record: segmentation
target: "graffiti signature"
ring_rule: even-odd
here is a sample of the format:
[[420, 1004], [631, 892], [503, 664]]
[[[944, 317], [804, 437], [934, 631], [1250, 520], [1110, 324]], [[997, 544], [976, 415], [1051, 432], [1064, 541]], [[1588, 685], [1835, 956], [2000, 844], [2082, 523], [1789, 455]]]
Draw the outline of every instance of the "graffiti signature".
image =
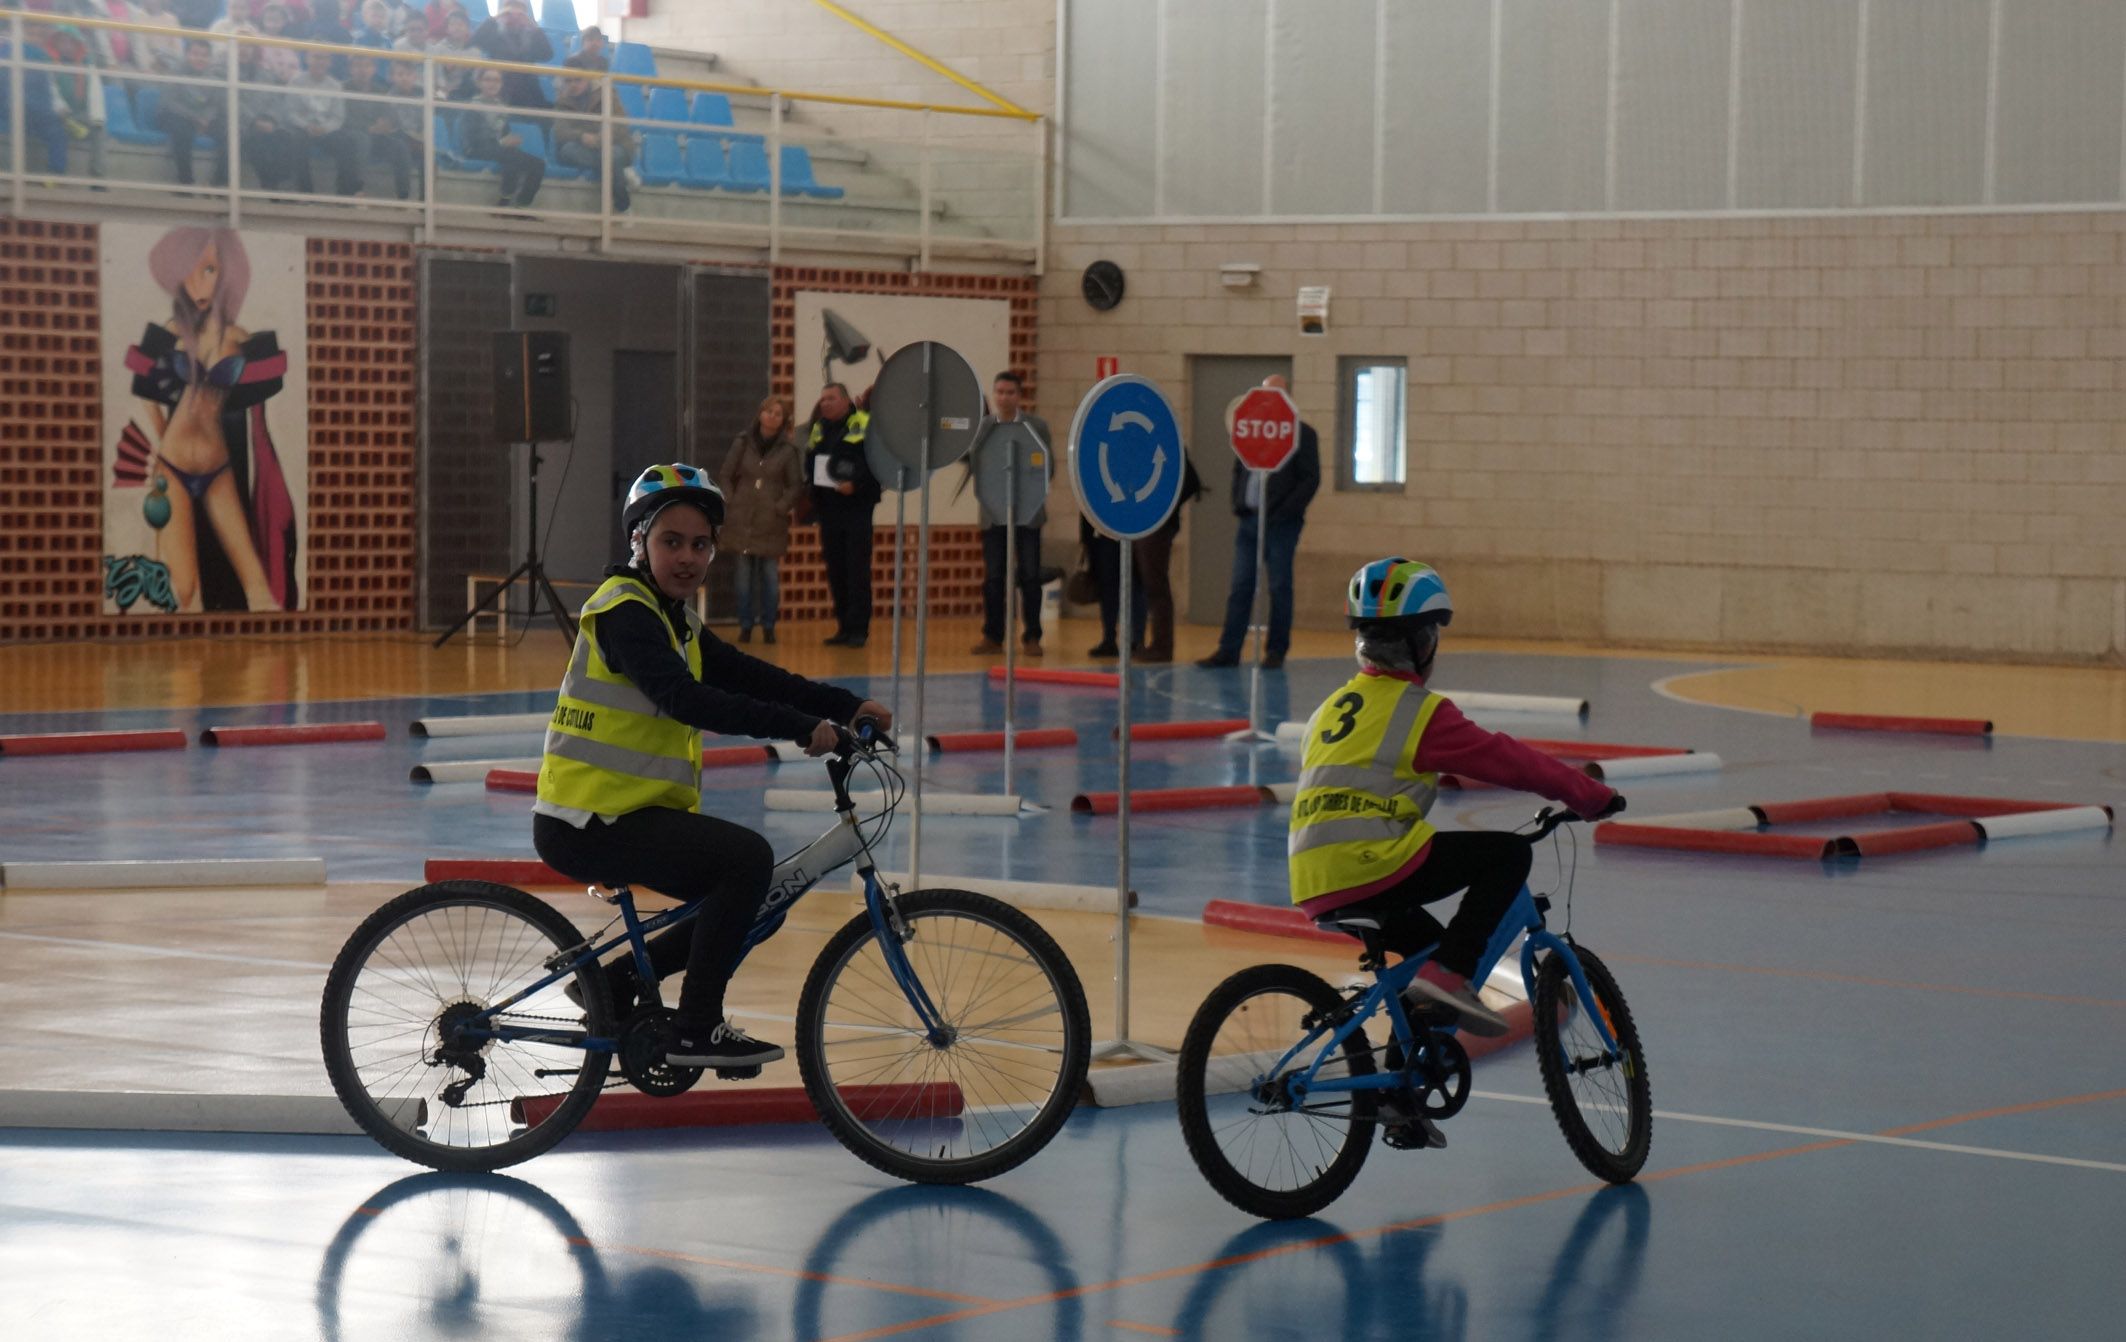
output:
[[178, 605], [172, 590], [169, 570], [166, 564], [143, 555], [120, 557], [105, 555], [105, 596], [123, 612], [129, 612], [132, 605], [143, 600], [165, 613], [176, 613]]

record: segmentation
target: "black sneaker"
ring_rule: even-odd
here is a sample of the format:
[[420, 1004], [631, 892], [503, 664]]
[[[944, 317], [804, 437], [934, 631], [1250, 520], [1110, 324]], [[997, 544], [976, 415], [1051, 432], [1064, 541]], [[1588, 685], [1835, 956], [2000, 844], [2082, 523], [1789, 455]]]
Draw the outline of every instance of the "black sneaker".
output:
[[758, 1067], [783, 1059], [786, 1053], [782, 1047], [753, 1039], [725, 1020], [704, 1032], [698, 1027], [680, 1027], [665, 1054], [665, 1062], [677, 1066], [712, 1068], [737, 1068]]
[[825, 646], [846, 646], [850, 640], [848, 635], [842, 632], [838, 632], [822, 641]]
[[1103, 641], [1088, 651], [1088, 656], [1096, 658], [1115, 658], [1119, 656], [1119, 647], [1112, 641]]
[[1200, 668], [1211, 669], [1220, 669], [1236, 667], [1240, 664], [1238, 657], [1215, 652], [1211, 655], [1197, 660], [1195, 664]]

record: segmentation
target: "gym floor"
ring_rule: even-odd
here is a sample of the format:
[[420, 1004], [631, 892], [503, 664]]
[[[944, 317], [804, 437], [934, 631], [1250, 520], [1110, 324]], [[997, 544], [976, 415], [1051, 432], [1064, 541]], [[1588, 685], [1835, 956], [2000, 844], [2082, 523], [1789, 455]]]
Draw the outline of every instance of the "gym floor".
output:
[[[1636, 1185], [1605, 1190], [1579, 1168], [1555, 1130], [1525, 1045], [1486, 1058], [1445, 1152], [1374, 1151], [1357, 1185], [1316, 1220], [1264, 1225], [1224, 1204], [1192, 1168], [1168, 1104], [1079, 1110], [1049, 1150], [988, 1186], [906, 1187], [858, 1162], [814, 1125], [579, 1136], [503, 1176], [428, 1175], [356, 1137], [0, 1129], [0, 1336], [28, 1338], [1124, 1337], [2093, 1337], [2114, 1335], [2126, 1295], [2115, 1259], [2126, 1232], [2126, 1014], [2113, 949], [2126, 931], [2126, 858], [2101, 830], [1830, 864], [1571, 845], [1537, 855], [1538, 891], [1572, 877], [1574, 933], [1611, 963], [1641, 1025], [1658, 1112], [1652, 1157]], [[326, 1095], [314, 1024], [324, 965], [362, 916], [442, 856], [530, 856], [526, 797], [406, 781], [414, 763], [536, 755], [537, 737], [415, 740], [405, 725], [421, 715], [535, 711], [550, 703], [564, 652], [541, 630], [515, 646], [399, 640], [0, 649], [1, 732], [377, 719], [390, 734], [377, 743], [0, 760], [0, 861], [321, 855], [331, 884], [299, 890], [0, 894], [0, 1124], [11, 1091]], [[1589, 698], [1587, 720], [1476, 715], [1515, 734], [1713, 750], [1722, 772], [1626, 785], [1637, 815], [1884, 789], [2117, 805], [2126, 785], [2126, 672], [1678, 656], [1449, 640], [1436, 679], [1443, 687]], [[1209, 898], [1285, 904], [1281, 808], [1136, 816], [1131, 1035], [1171, 1047], [1210, 986], [1242, 964], [1283, 959], [1339, 979], [1354, 961], [1335, 947], [1203, 927]], [[928, 817], [922, 830], [925, 875], [1114, 884], [1116, 821], [1070, 813], [1071, 795], [1115, 786], [1112, 693], [1026, 687], [1021, 721], [1078, 728], [1079, 748], [1022, 752], [1013, 789], [1048, 810], [1018, 819]], [[853, 906], [838, 881], [812, 895], [733, 985], [740, 1022], [786, 1043], [799, 976]], [[1289, 781], [1295, 753], [1202, 740], [1135, 747], [1134, 786]], [[1182, 662], [1144, 671], [1131, 708], [1140, 721], [1244, 714], [1247, 675]], [[807, 762], [710, 773], [707, 806], [794, 849], [826, 818], [762, 810], [762, 788], [825, 783]], [[1303, 633], [1285, 670], [1266, 677], [1266, 718], [1303, 717], [1348, 671], [1346, 638]], [[1003, 696], [958, 652], [931, 655], [927, 728], [998, 727]], [[1085, 980], [1097, 1038], [1113, 1034], [1111, 916], [1043, 913]], [[1808, 709], [1991, 717], [1991, 740], [1813, 732]], [[881, 694], [889, 687], [885, 639], [856, 654], [818, 648], [819, 630], [784, 626], [783, 663]], [[1480, 790], [1444, 796], [1434, 818], [1468, 829], [1519, 826], [1536, 800]], [[997, 756], [932, 756], [925, 788], [999, 790]], [[1066, 621], [1043, 665], [1079, 665], [1095, 631]], [[971, 646], [972, 624], [937, 621], [934, 648]], [[559, 890], [548, 896], [587, 922], [598, 906]], [[888, 862], [905, 867], [911, 826], [902, 820]]]

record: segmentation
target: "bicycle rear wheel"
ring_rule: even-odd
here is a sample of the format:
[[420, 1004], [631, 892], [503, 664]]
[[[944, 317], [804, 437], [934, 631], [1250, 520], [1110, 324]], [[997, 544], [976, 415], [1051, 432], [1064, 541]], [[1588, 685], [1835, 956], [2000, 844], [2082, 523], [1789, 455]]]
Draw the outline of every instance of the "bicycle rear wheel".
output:
[[[962, 1185], [1010, 1170], [1047, 1145], [1079, 1097], [1089, 1060], [1090, 1024], [1083, 990], [1069, 961], [1051, 937], [1025, 914], [990, 897], [967, 891], [929, 889], [900, 896], [896, 904], [909, 936], [901, 945], [882, 946], [868, 912], [857, 915], [828, 942], [806, 979], [797, 1014], [797, 1058], [807, 1092], [829, 1130], [855, 1155], [882, 1170], [913, 1182]], [[902, 957], [933, 1003], [946, 1033], [940, 1041], [927, 1034], [896, 978], [888, 956]]]
[[610, 1066], [610, 1053], [586, 1051], [571, 1040], [612, 1035], [611, 1010], [602, 974], [591, 961], [574, 978], [584, 1001], [580, 1008], [563, 994], [568, 978], [547, 986], [493, 1019], [497, 1023], [554, 1030], [559, 1041], [459, 1039], [457, 1027], [547, 975], [546, 960], [583, 942], [583, 935], [552, 906], [511, 887], [476, 881], [450, 881], [417, 888], [380, 907], [350, 936], [329, 973], [321, 1007], [320, 1034], [326, 1068], [338, 1097], [361, 1128], [393, 1153], [443, 1171], [485, 1171], [520, 1162], [548, 1150], [578, 1124], [597, 1096]]
[[1604, 963], [1582, 945], [1572, 949], [1585, 974], [1603, 1019], [1621, 1051], [1610, 1052], [1580, 999], [1562, 955], [1546, 954], [1538, 970], [1533, 1003], [1534, 1031], [1539, 1070], [1557, 1122], [1571, 1150], [1587, 1170], [1610, 1183], [1628, 1183], [1644, 1165], [1650, 1149], [1652, 1114], [1650, 1082], [1635, 1023], [1614, 979]]
[[[1319, 1055], [1318, 1040], [1300, 1051], [1283, 1073], [1271, 1074], [1279, 1058], [1317, 1032], [1301, 1021], [1338, 1007], [1344, 999], [1320, 977], [1291, 965], [1269, 964], [1238, 971], [1214, 989], [1194, 1015], [1180, 1052], [1176, 1100], [1183, 1134], [1192, 1159], [1211, 1186], [1234, 1205], [1254, 1215], [1275, 1219], [1312, 1215], [1336, 1199], [1354, 1180], [1369, 1153], [1376, 1104], [1370, 1092], [1325, 1092], [1294, 1109], [1287, 1084]], [[1317, 1079], [1369, 1075], [1377, 1069], [1361, 1028], [1345, 1038], [1340, 1056], [1324, 1062]]]

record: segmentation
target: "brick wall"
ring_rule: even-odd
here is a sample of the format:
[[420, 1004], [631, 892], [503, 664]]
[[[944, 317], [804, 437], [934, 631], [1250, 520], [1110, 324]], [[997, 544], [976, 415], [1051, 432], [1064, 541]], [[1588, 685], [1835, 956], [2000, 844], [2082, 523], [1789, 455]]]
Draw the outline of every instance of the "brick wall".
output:
[[307, 609], [299, 612], [107, 617], [102, 613], [103, 351], [100, 324], [98, 229], [91, 226], [0, 219], [0, 502], [0, 641], [71, 638], [360, 632], [411, 628], [413, 564], [413, 282], [410, 246], [311, 238], [307, 256], [310, 477], [304, 565]]
[[[1967, 216], [1058, 229], [1042, 289], [1042, 369], [1053, 415], [1085, 392], [1099, 353], [1162, 383], [1186, 419], [1188, 354], [1291, 354], [1296, 398], [1330, 455], [1339, 443], [1337, 357], [1396, 355], [1409, 360], [1409, 486], [1403, 494], [1338, 492], [1326, 481], [1299, 551], [1301, 620], [1333, 622], [1338, 585], [1365, 558], [1402, 551], [1438, 562], [1457, 591], [1457, 631], [1652, 644], [2096, 660], [2126, 658], [2126, 217], [2116, 213]], [[1125, 266], [1130, 295], [1114, 313], [1094, 314], [1076, 294], [1079, 271], [1098, 255]], [[1293, 302], [1298, 284], [1333, 286], [1330, 336], [1298, 338]], [[1230, 260], [1263, 265], [1257, 287], [1229, 297], [1217, 269]]]

